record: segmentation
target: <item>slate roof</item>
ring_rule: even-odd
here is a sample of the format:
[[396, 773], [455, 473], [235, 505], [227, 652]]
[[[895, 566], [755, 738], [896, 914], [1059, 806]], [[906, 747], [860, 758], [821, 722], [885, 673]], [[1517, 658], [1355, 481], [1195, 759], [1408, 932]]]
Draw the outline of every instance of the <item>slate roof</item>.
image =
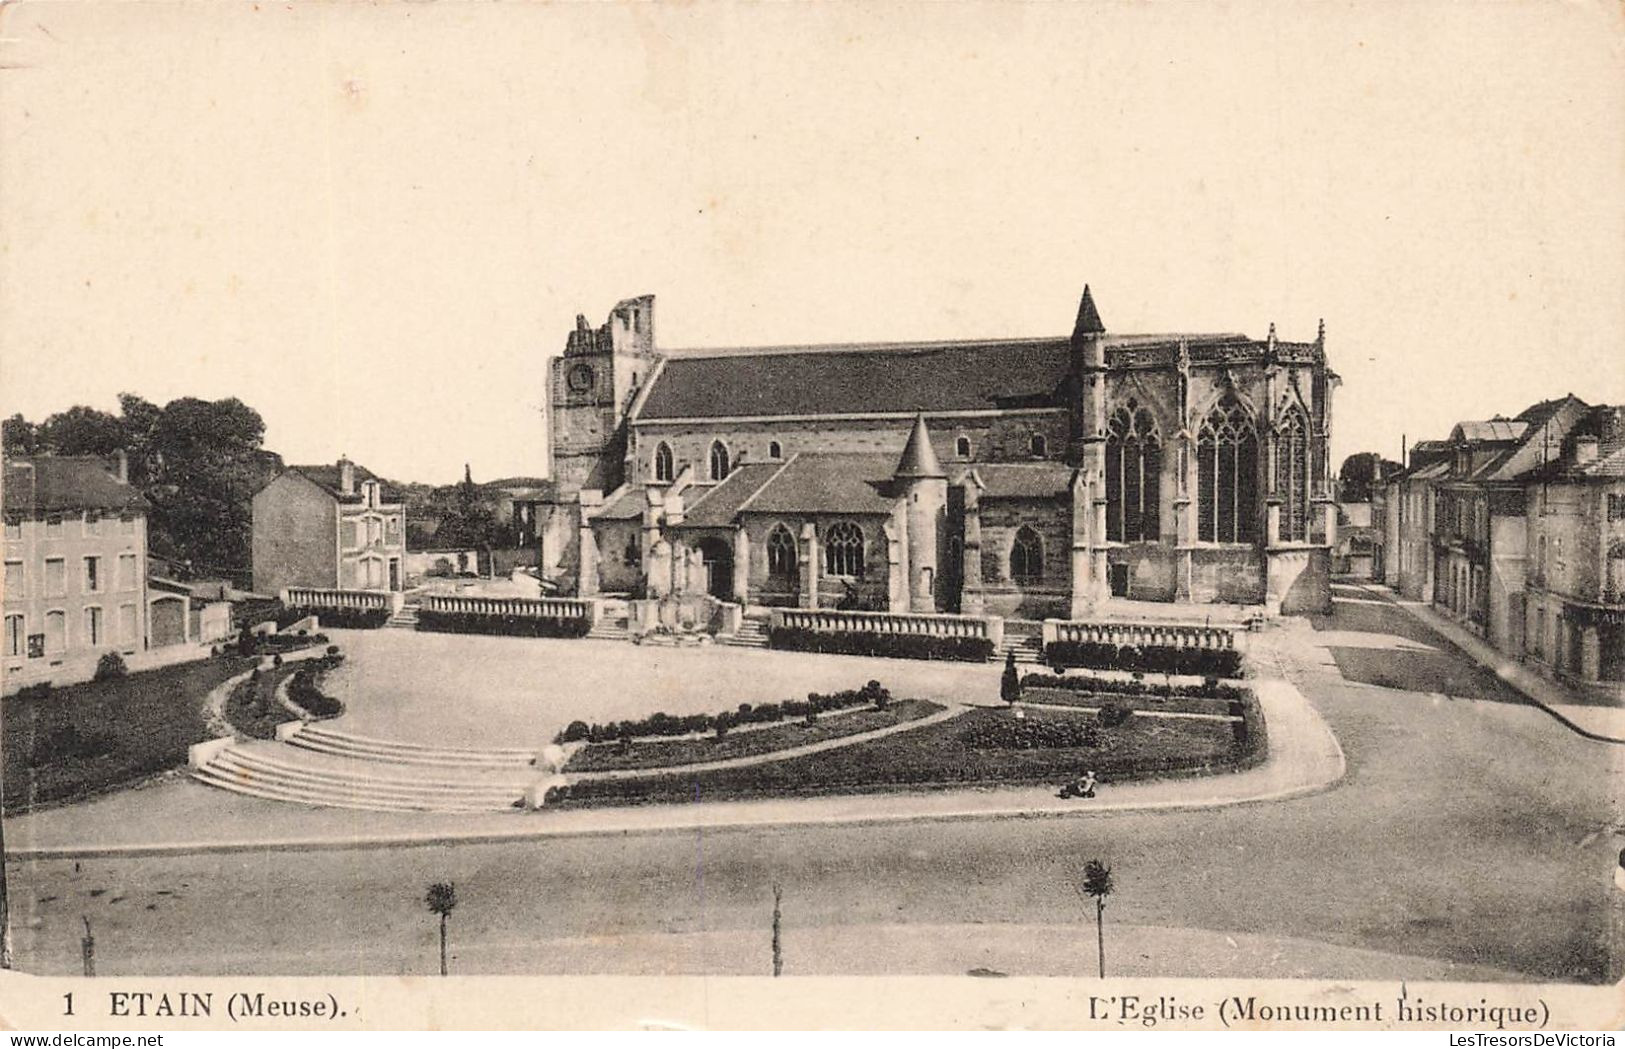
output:
[[645, 489], [640, 486], [634, 486], [629, 488], [616, 499], [591, 516], [595, 520], [622, 520], [641, 519], [648, 504]]
[[144, 512], [149, 505], [137, 488], [118, 480], [110, 470], [108, 462], [98, 457], [38, 456], [5, 460], [4, 472], [4, 510], [18, 513], [99, 510]]
[[891, 514], [897, 503], [897, 496], [892, 494], [895, 459], [891, 455], [801, 453], [794, 456], [751, 498], [740, 505], [739, 513], [844, 513], [866, 515]]
[[359, 503], [363, 501], [361, 486], [364, 481], [374, 480], [380, 483], [380, 497], [383, 502], [401, 502], [401, 495], [390, 483], [359, 464], [353, 464], [356, 491], [350, 495], [342, 494], [340, 482], [340, 467], [336, 464], [294, 465], [286, 467], [286, 471], [299, 473], [325, 490], [336, 500], [342, 503]]
[[921, 479], [946, 477], [934, 451], [924, 415], [920, 414], [916, 418], [905, 446], [893, 474], [894, 478]]
[[1484, 421], [1465, 421], [1457, 424], [1452, 433], [1452, 441], [1483, 442], [1501, 442], [1518, 440], [1531, 425], [1525, 420], [1512, 420], [1498, 418]]
[[638, 421], [698, 418], [954, 411], [1063, 406], [1061, 391], [1068, 374], [1069, 339], [1050, 338], [958, 343], [930, 343], [838, 348], [789, 347], [744, 354], [675, 354], [668, 357], [652, 383], [638, 413]]
[[988, 463], [974, 464], [957, 473], [953, 479], [954, 483], [958, 483], [973, 470], [984, 486], [983, 498], [1051, 498], [1070, 493], [1074, 469], [1062, 463], [1048, 462], [1029, 463]]
[[726, 527], [732, 525], [741, 505], [757, 494], [787, 464], [778, 462], [765, 463], [749, 463], [736, 466], [723, 481], [702, 494], [684, 509], [683, 527]]
[[1082, 294], [1074, 329], [1074, 336], [1103, 334], [1105, 329], [1087, 283]]

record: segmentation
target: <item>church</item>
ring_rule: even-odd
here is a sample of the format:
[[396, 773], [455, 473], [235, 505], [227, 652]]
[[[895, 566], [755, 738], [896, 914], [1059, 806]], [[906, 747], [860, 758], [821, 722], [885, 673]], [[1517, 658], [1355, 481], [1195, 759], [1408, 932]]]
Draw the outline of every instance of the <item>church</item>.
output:
[[638, 597], [698, 593], [751, 606], [1078, 619], [1109, 617], [1132, 602], [1254, 605], [1271, 614], [1327, 611], [1336, 517], [1328, 450], [1336, 375], [1326, 364], [1324, 323], [1312, 342], [1228, 334], [1111, 334], [1086, 286], [1069, 336], [673, 351], [656, 345], [653, 295], [621, 301], [598, 328], [581, 316], [548, 373], [548, 456], [553, 492], [542, 531], [542, 571], [581, 595], [621, 593]]

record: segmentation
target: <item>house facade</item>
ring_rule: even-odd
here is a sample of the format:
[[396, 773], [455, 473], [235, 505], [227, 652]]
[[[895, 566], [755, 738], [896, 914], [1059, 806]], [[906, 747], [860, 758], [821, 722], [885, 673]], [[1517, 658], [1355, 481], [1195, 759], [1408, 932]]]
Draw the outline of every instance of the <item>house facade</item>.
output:
[[1565, 441], [1560, 457], [1525, 476], [1529, 557], [1526, 585], [1525, 655], [1564, 676], [1625, 699], [1625, 407], [1605, 407], [1594, 409]]
[[1108, 333], [1086, 287], [1069, 337], [672, 352], [656, 348], [653, 297], [624, 300], [596, 330], [581, 317], [548, 374], [553, 501], [542, 508], [543, 568], [585, 591], [703, 591], [747, 604], [1074, 617], [1108, 611], [1113, 601], [1225, 602], [1295, 613], [1329, 607], [1329, 551], [1337, 526], [1327, 458], [1336, 375], [1326, 364], [1323, 330], [1308, 343], [1238, 335], [1116, 335]]
[[400, 592], [405, 587], [405, 508], [398, 495], [369, 470], [341, 457], [335, 465], [288, 466], [253, 497], [252, 549], [254, 590], [274, 595], [289, 587]]
[[110, 651], [127, 655], [188, 640], [185, 601], [167, 601], [167, 595], [150, 593], [147, 581], [147, 503], [139, 491], [127, 483], [122, 457], [112, 463], [95, 457], [40, 457], [6, 459], [4, 477], [4, 554], [3, 629], [0, 648], [8, 683], [72, 676]]

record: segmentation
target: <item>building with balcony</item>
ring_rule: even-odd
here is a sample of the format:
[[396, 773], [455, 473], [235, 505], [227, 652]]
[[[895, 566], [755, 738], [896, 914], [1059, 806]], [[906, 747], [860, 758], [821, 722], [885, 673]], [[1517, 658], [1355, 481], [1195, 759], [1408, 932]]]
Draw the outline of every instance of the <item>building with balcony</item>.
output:
[[405, 538], [405, 508], [398, 494], [372, 472], [342, 457], [334, 465], [288, 466], [255, 494], [252, 504], [253, 590], [275, 595], [290, 587], [398, 592], [404, 588]]

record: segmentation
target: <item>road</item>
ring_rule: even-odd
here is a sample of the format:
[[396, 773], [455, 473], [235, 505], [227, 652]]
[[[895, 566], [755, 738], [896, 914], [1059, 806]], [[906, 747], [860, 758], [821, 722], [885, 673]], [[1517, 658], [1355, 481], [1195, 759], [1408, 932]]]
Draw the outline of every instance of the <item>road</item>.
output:
[[787, 972], [963, 972], [978, 966], [1035, 975], [1092, 972], [1092, 910], [1071, 887], [1086, 859], [1108, 860], [1118, 886], [1107, 907], [1109, 941], [1124, 974], [1433, 978], [1501, 974], [1590, 983], [1618, 980], [1624, 915], [1610, 878], [1620, 842], [1616, 782], [1620, 748], [1577, 738], [1390, 604], [1343, 587], [1333, 615], [1278, 631], [1286, 669], [1324, 715], [1344, 747], [1350, 771], [1340, 787], [1308, 798], [1207, 811], [860, 827], [807, 827], [444, 847], [14, 862], [10, 868], [18, 968], [41, 973], [77, 973], [81, 914], [94, 923], [99, 973], [425, 973], [437, 966], [435, 924], [420, 901], [430, 881], [454, 881], [460, 904], [450, 919], [457, 972], [763, 972], [773, 881], [784, 884]]

